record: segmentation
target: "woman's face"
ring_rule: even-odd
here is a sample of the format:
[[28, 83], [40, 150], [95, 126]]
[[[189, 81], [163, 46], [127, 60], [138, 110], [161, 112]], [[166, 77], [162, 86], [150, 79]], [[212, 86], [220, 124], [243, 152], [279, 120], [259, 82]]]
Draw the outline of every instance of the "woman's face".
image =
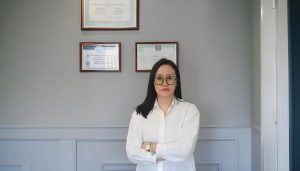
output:
[[155, 90], [157, 94], [158, 97], [173, 97], [176, 86], [176, 74], [174, 69], [169, 65], [161, 65], [157, 71], [155, 77], [154, 84]]

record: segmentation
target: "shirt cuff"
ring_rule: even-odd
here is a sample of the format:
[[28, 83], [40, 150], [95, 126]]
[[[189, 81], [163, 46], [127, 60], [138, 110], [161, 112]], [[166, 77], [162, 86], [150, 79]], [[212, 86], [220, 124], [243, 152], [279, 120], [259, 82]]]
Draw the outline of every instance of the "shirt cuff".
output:
[[157, 144], [156, 149], [156, 155], [159, 157], [164, 156], [166, 152], [166, 144]]

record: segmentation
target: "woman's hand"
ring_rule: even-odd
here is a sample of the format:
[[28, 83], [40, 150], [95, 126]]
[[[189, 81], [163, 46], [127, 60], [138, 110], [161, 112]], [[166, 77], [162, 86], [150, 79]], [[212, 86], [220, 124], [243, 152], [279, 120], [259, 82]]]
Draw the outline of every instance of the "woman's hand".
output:
[[157, 143], [152, 142], [151, 147], [151, 151], [155, 153], [156, 153]]

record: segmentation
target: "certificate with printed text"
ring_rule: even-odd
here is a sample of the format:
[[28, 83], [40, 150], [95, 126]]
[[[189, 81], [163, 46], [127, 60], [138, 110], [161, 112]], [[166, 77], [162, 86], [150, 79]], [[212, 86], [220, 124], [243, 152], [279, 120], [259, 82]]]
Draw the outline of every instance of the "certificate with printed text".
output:
[[178, 65], [178, 42], [136, 42], [136, 71], [150, 71], [155, 63], [162, 58], [165, 58], [171, 60], [177, 65]]
[[121, 71], [120, 63], [121, 49], [121, 43], [117, 42], [80, 42], [80, 71], [82, 72], [99, 71], [113, 71], [117, 72]]
[[139, 0], [81, 0], [81, 29], [84, 30], [139, 30]]

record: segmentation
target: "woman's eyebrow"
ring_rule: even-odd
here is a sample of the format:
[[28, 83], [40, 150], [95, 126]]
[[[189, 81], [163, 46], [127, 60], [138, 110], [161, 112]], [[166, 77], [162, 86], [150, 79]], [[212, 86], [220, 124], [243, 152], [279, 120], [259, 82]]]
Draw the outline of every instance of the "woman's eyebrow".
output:
[[165, 75], [161, 74], [156, 74], [156, 76], [175, 76], [175, 74], [169, 74]]

